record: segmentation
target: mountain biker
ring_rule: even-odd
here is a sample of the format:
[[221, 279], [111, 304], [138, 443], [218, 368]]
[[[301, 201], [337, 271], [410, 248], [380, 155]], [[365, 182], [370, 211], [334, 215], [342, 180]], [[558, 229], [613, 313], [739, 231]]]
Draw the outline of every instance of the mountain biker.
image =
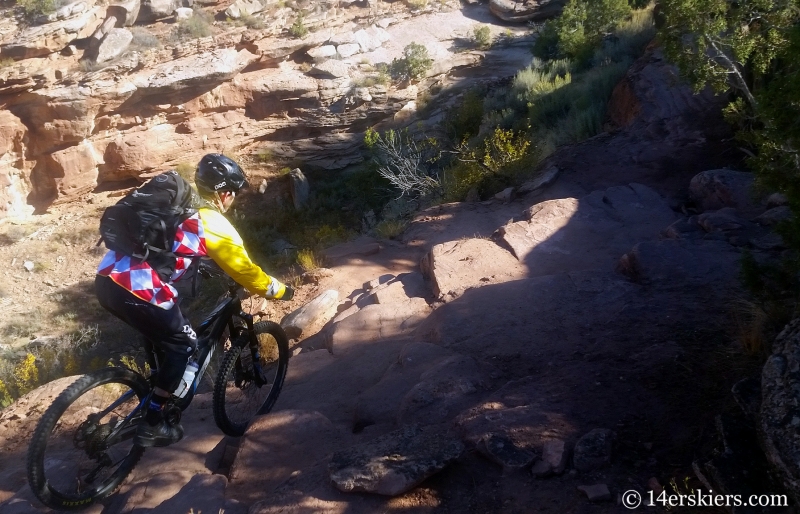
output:
[[272, 299], [290, 300], [294, 294], [292, 287], [285, 285], [267, 274], [250, 259], [236, 230], [223, 215], [231, 206], [237, 193], [248, 184], [240, 165], [222, 154], [208, 154], [201, 159], [196, 169], [195, 184], [203, 203], [196, 213], [178, 225], [172, 251], [177, 256], [175, 270], [165, 283], [146, 261], [134, 260], [110, 249], [99, 264], [95, 282], [96, 293], [101, 306], [140, 332], [166, 354], [156, 376], [155, 387], [145, 414], [145, 422], [139, 424], [134, 443], [143, 446], [168, 446], [183, 438], [182, 426], [169, 424], [164, 417], [164, 407], [181, 380], [189, 358], [197, 347], [197, 337], [189, 321], [183, 316], [177, 301], [178, 293], [173, 284], [183, 277], [193, 258], [204, 256], [209, 257], [237, 282], [253, 293]]

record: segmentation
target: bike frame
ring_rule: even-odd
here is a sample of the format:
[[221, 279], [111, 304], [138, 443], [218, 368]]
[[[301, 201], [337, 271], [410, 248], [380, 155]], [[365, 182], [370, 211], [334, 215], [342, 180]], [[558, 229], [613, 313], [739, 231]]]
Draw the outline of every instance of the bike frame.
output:
[[[235, 284], [229, 287], [227, 297], [214, 308], [198, 326], [198, 346], [196, 352], [197, 362], [201, 364], [190, 389], [184, 397], [177, 400], [175, 404], [181, 411], [185, 410], [191, 402], [202, 378], [214, 354], [218, 349], [221, 338], [226, 328], [229, 330], [230, 338], [232, 345], [241, 333], [241, 327], [238, 331], [233, 318], [238, 318], [245, 322], [249, 335], [249, 343], [257, 345], [253, 328], [253, 316], [243, 311], [238, 293], [242, 286]], [[120, 421], [107, 439], [112, 444], [133, 437], [137, 425], [130, 423], [142, 410], [152, 395], [152, 390], [133, 411]], [[119, 405], [128, 400], [135, 394], [133, 390], [129, 390], [102, 411], [91, 416], [100, 419]], [[152, 361], [157, 363], [154, 352], [150, 351], [153, 357]], [[150, 377], [155, 377], [155, 370]]]

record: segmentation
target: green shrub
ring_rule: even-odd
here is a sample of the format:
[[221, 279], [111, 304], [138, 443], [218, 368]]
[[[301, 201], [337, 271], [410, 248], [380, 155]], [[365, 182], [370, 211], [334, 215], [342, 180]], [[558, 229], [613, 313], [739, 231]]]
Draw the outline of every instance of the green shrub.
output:
[[308, 34], [308, 30], [304, 24], [304, 19], [301, 13], [295, 20], [288, 30], [290, 35], [295, 38], [299, 39], [304, 37]]
[[615, 27], [629, 15], [631, 10], [627, 0], [570, 0], [565, 6], [560, 16], [547, 21], [533, 48], [534, 55], [541, 58], [568, 57], [583, 63], [590, 58], [595, 48], [606, 35], [614, 31]]
[[193, 15], [190, 18], [180, 21], [174, 30], [173, 38], [177, 40], [181, 40], [189, 38], [193, 39], [211, 36], [214, 32], [211, 24], [212, 20], [208, 14], [200, 10], [195, 10]]
[[486, 25], [482, 25], [480, 26], [476, 26], [473, 30], [472, 40], [477, 47], [481, 49], [486, 49], [492, 46], [492, 39], [490, 27]]
[[432, 68], [433, 60], [430, 58], [426, 47], [417, 43], [411, 43], [404, 48], [402, 58], [394, 58], [389, 67], [389, 71], [392, 77], [397, 80], [413, 80], [421, 78]]
[[18, 0], [17, 4], [22, 10], [25, 16], [29, 18], [33, 18], [38, 16], [51, 14], [55, 12], [59, 6], [58, 0]]
[[445, 120], [445, 124], [455, 143], [460, 143], [466, 139], [476, 136], [479, 132], [484, 113], [484, 91], [480, 89], [471, 89], [464, 94], [460, 102], [453, 108], [448, 113]]
[[392, 220], [383, 220], [376, 225], [373, 230], [378, 237], [386, 239], [396, 239], [404, 232], [408, 224], [407, 220], [397, 219]]
[[244, 14], [238, 19], [238, 24], [243, 25], [250, 29], [259, 30], [264, 29], [265, 25], [264, 21], [259, 17], [252, 15], [248, 14]]

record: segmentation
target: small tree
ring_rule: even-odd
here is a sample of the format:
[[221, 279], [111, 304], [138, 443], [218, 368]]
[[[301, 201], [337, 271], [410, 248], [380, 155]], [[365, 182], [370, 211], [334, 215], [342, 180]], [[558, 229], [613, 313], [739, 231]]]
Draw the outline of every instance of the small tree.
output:
[[476, 26], [473, 31], [473, 40], [476, 46], [481, 49], [486, 49], [492, 46], [492, 39], [491, 32], [490, 28], [486, 25], [482, 25], [480, 26]]
[[289, 29], [289, 33], [292, 37], [297, 38], [303, 38], [308, 34], [308, 30], [304, 23], [303, 15], [299, 14], [295, 21]]
[[432, 68], [433, 60], [430, 58], [426, 47], [417, 43], [411, 43], [403, 49], [404, 58], [395, 58], [390, 65], [389, 70], [392, 77], [398, 80], [407, 80], [418, 79], [422, 77]]
[[419, 143], [410, 138], [407, 134], [389, 130], [382, 135], [372, 129], [368, 129], [365, 135], [365, 144], [373, 152], [379, 174], [399, 190], [401, 196], [424, 196], [440, 191], [441, 187], [435, 168], [439, 154], [435, 141], [429, 140]]

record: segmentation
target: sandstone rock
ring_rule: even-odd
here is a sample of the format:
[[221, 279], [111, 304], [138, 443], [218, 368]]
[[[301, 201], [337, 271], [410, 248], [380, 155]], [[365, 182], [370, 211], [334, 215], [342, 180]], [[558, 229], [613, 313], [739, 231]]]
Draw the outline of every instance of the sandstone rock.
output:
[[447, 301], [457, 298], [467, 289], [515, 279], [525, 275], [525, 269], [509, 252], [491, 241], [482, 239], [468, 239], [435, 245], [423, 259], [420, 265], [421, 271], [430, 282], [433, 293], [437, 298]]
[[360, 52], [362, 47], [357, 43], [344, 43], [346, 44], [341, 44], [336, 47], [336, 50], [339, 56], [343, 58], [347, 58]]
[[105, 36], [100, 44], [95, 61], [99, 63], [110, 61], [121, 55], [128, 47], [133, 40], [133, 36], [131, 32], [124, 28], [112, 28]]
[[290, 184], [290, 193], [295, 210], [300, 210], [304, 207], [308, 200], [310, 192], [310, 187], [307, 179], [299, 168], [295, 168], [289, 172]]
[[767, 226], [773, 226], [782, 221], [790, 219], [792, 214], [791, 207], [785, 206], [780, 206], [774, 207], [768, 210], [754, 219], [754, 221], [760, 225]]
[[772, 193], [767, 199], [767, 207], [771, 208], [772, 207], [783, 206], [788, 204], [788, 199], [785, 194], [777, 193]]
[[800, 401], [796, 392], [800, 387], [797, 371], [800, 366], [800, 320], [794, 320], [786, 326], [773, 343], [773, 353], [764, 365], [761, 381], [762, 401], [759, 420], [757, 427], [760, 443], [768, 461], [795, 502], [800, 501], [800, 438], [797, 427], [800, 426]]
[[307, 54], [314, 59], [320, 61], [333, 57], [337, 54], [337, 48], [332, 45], [325, 45], [317, 47], [308, 50]]
[[103, 155], [86, 139], [81, 143], [52, 153], [49, 158], [48, 172], [52, 174], [56, 191], [59, 196], [75, 196], [91, 189], [97, 184], [98, 166], [104, 163]]
[[141, 0], [124, 0], [120, 1], [116, 1], [107, 7], [107, 16], [114, 16], [117, 21], [117, 27], [128, 26], [132, 26], [138, 17], [141, 5]]
[[179, 20], [186, 20], [192, 17], [194, 12], [193, 8], [187, 7], [180, 7], [175, 10], [175, 17], [176, 21]]
[[258, 0], [235, 0], [225, 11], [225, 15], [233, 19], [238, 19], [243, 16], [255, 14], [264, 10], [264, 5]]
[[381, 47], [383, 42], [381, 39], [379, 34], [374, 31], [370, 31], [362, 29], [353, 34], [353, 40], [359, 45], [361, 52], [365, 53], [373, 51]]
[[228, 495], [250, 504], [262, 499], [279, 486], [297, 471], [308, 467], [332, 453], [345, 437], [325, 416], [315, 411], [291, 410], [283, 410], [255, 418], [242, 438], [238, 455], [231, 469]]
[[323, 78], [332, 78], [337, 79], [350, 77], [350, 73], [348, 64], [342, 61], [331, 59], [315, 65], [314, 66], [309, 73], [312, 75]]
[[704, 236], [705, 232], [698, 222], [698, 216], [693, 216], [686, 218], [682, 218], [676, 221], [664, 230], [665, 237], [672, 239], [697, 239]]
[[541, 462], [546, 465], [550, 473], [559, 474], [563, 473], [566, 467], [568, 459], [568, 453], [566, 450], [564, 441], [560, 439], [546, 440], [543, 445]]
[[503, 468], [504, 473], [521, 469], [529, 465], [533, 462], [535, 455], [523, 448], [518, 447], [511, 439], [504, 435], [500, 434], [490, 434], [483, 438], [478, 446], [478, 450], [486, 457], [499, 465]]
[[386, 305], [367, 305], [354, 314], [326, 329], [324, 335], [326, 347], [335, 355], [345, 355], [359, 349], [365, 345], [387, 338], [398, 338], [406, 335], [413, 331], [426, 316], [430, 312], [430, 308], [425, 300], [421, 298], [411, 298], [405, 302]]
[[603, 501], [611, 500], [611, 494], [606, 484], [598, 484], [594, 485], [588, 485], [578, 486], [577, 489], [585, 494], [590, 502]]
[[510, 223], [498, 229], [495, 237], [512, 249], [515, 256], [533, 272], [544, 275], [567, 268], [575, 270], [584, 269], [612, 268], [621, 255], [637, 242], [652, 238], [674, 221], [675, 215], [665, 200], [653, 190], [639, 184], [632, 183], [627, 186], [612, 187], [602, 191], [595, 191], [579, 200], [572, 198], [545, 201], [534, 205], [525, 213], [529, 220]]
[[707, 232], [741, 230], [746, 222], [738, 216], [736, 209], [730, 207], [721, 209], [717, 211], [712, 211], [706, 212], [698, 216], [698, 224]]
[[719, 286], [730, 283], [729, 277], [737, 276], [740, 265], [741, 254], [727, 242], [708, 240], [691, 241], [686, 240], [643, 241], [619, 259], [618, 270], [635, 282], [643, 284], [656, 284], [664, 288], [675, 288], [690, 284], [696, 286], [712, 285]]
[[302, 334], [303, 330], [315, 322], [332, 318], [335, 313], [338, 302], [338, 292], [335, 290], [327, 290], [313, 299], [306, 305], [286, 315], [281, 321], [281, 326], [285, 331], [288, 337], [293, 338], [297, 338]]
[[494, 195], [494, 198], [501, 201], [506, 203], [511, 201], [513, 197], [514, 187], [509, 187], [498, 193]]
[[102, 7], [96, 6], [89, 10], [67, 19], [43, 25], [31, 26], [21, 30], [8, 42], [0, 45], [0, 51], [3, 56], [18, 59], [26, 59], [43, 56], [61, 50], [74, 40], [89, 37], [102, 21]]
[[249, 64], [255, 61], [259, 57], [245, 50], [238, 51], [233, 48], [223, 48], [200, 54], [187, 56], [164, 63], [139, 73], [133, 76], [132, 82], [137, 88], [137, 94], [146, 96], [206, 87], [213, 87], [231, 78], [236, 75]]
[[494, 370], [488, 365], [481, 365], [471, 357], [457, 354], [446, 358], [432, 366], [420, 376], [420, 380], [404, 397], [398, 411], [397, 417], [398, 423], [420, 422], [431, 423], [439, 423], [444, 422], [454, 416], [474, 402], [477, 394], [488, 388], [491, 381], [489, 377]]
[[137, 20], [141, 22], [152, 21], [172, 16], [175, 10], [182, 5], [181, 4], [180, 0], [141, 0], [140, 11]]
[[497, 17], [504, 21], [511, 22], [521, 22], [552, 17], [560, 13], [565, 2], [562, 0], [491, 0], [489, 4], [490, 10]]
[[388, 434], [368, 443], [335, 453], [330, 464], [330, 477], [336, 487], [343, 492], [368, 492], [385, 495], [396, 496], [411, 489], [459, 458], [464, 449], [463, 444], [455, 438], [445, 433], [424, 433], [418, 426], [409, 426]]
[[518, 190], [518, 194], [525, 194], [541, 190], [554, 183], [560, 173], [560, 169], [556, 166], [550, 166], [550, 167], [541, 172], [535, 179], [523, 183]]
[[695, 176], [691, 181], [689, 187], [690, 196], [702, 210], [717, 210], [726, 207], [734, 207], [746, 214], [758, 208], [753, 200], [752, 186], [754, 182], [754, 177], [751, 173], [723, 169], [704, 171]]
[[317, 284], [325, 278], [331, 277], [335, 274], [333, 270], [325, 268], [319, 268], [304, 272], [301, 276], [304, 283], [310, 283]]
[[614, 438], [614, 434], [611, 430], [598, 428], [592, 430], [580, 438], [577, 442], [573, 451], [573, 465], [579, 471], [586, 472], [595, 470], [610, 464], [612, 456]]
[[436, 366], [444, 360], [455, 355], [452, 351], [430, 343], [413, 342], [403, 346], [397, 358], [388, 368], [378, 382], [359, 394], [355, 409], [354, 420], [356, 424], [368, 425], [375, 424], [393, 424], [397, 422], [398, 412], [405, 396], [416, 385], [420, 382], [422, 374]]

